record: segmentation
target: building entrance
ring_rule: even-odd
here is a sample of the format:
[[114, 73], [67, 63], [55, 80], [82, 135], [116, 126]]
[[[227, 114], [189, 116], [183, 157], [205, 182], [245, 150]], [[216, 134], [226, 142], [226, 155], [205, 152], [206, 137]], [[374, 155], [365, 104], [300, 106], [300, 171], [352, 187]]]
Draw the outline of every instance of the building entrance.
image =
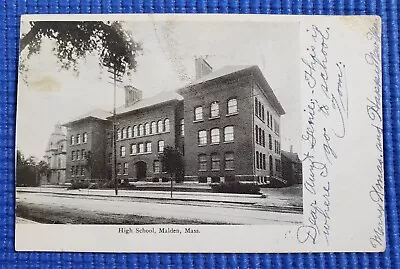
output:
[[141, 161], [140, 161], [135, 164], [136, 172], [136, 176], [137, 180], [145, 180], [146, 178], [147, 170], [147, 166], [145, 162]]

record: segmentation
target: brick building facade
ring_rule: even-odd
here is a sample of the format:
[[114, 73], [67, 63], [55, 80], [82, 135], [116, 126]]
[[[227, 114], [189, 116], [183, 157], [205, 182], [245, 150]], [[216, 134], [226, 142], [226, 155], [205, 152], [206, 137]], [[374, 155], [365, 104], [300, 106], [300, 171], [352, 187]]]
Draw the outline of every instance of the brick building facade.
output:
[[[149, 98], [142, 98], [141, 91], [131, 86], [125, 86], [125, 104], [117, 109], [115, 121], [116, 125], [116, 138], [117, 176], [120, 181], [158, 181], [165, 176], [158, 156], [166, 145], [178, 148], [183, 154], [185, 166], [184, 181], [213, 182], [236, 180], [240, 181], [265, 183], [269, 176], [281, 176], [280, 131], [280, 116], [285, 113], [258, 66], [230, 66], [214, 71], [206, 61], [200, 58], [196, 60], [196, 80], [175, 92], [163, 92]], [[64, 125], [68, 127], [67, 160], [67, 179], [110, 179], [113, 156], [112, 145], [112, 117], [109, 113], [98, 110], [82, 116]], [[90, 151], [90, 158], [86, 157]]]

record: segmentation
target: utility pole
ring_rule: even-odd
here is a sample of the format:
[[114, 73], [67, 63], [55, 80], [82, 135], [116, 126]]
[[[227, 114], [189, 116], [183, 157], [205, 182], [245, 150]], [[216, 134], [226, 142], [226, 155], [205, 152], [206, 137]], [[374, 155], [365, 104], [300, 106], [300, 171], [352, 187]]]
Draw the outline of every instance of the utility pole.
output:
[[113, 79], [114, 93], [113, 100], [114, 98], [113, 105], [113, 122], [112, 120], [113, 127], [112, 129], [113, 135], [113, 174], [115, 189], [115, 195], [118, 195], [118, 188], [117, 169], [117, 159], [116, 152], [117, 154], [116, 145], [116, 141], [117, 137], [116, 132], [116, 86], [117, 79], [116, 74], [116, 69], [114, 64], [113, 73]]

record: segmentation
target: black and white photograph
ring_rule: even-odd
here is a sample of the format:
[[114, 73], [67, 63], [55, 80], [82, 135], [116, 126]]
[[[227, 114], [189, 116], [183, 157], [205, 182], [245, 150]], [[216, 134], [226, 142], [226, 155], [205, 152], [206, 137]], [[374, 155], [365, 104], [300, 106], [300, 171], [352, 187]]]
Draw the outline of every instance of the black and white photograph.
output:
[[299, 58], [299, 24], [295, 22], [268, 23], [211, 21], [157, 20], [132, 21], [115, 20], [93, 21], [22, 21], [17, 121], [16, 194], [16, 223], [73, 224], [122, 224], [137, 225], [150, 224], [279, 225], [302, 223], [303, 205], [301, 140], [300, 63], [292, 60]]
[[177, 252], [206, 253], [237, 252], [256, 253], [358, 251], [381, 251], [385, 250], [382, 134], [380, 38], [380, 19], [373, 16], [344, 17], [311, 16], [126, 14], [94, 15], [25, 15], [21, 17], [20, 51], [16, 116], [15, 213], [15, 242], [17, 251], [126, 252]]

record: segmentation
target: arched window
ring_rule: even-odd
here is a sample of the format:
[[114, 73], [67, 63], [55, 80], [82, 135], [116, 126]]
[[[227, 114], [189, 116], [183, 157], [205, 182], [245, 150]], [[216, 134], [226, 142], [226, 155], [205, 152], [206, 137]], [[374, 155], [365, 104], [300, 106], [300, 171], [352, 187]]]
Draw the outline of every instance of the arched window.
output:
[[211, 170], [217, 171], [220, 170], [220, 158], [219, 154], [215, 153], [211, 154]]
[[145, 130], [144, 135], [148, 135], [151, 134], [150, 125], [149, 123], [145, 123]]
[[197, 107], [196, 107], [194, 111], [194, 121], [198, 121], [203, 120], [203, 110], [201, 106]]
[[220, 132], [219, 128], [214, 128], [212, 129], [211, 130], [211, 144], [219, 144], [220, 142]]
[[226, 126], [224, 129], [224, 142], [229, 142], [234, 141], [234, 127], [232, 126]]
[[141, 123], [138, 127], [138, 136], [140, 136], [144, 135], [144, 128], [142, 124]]
[[162, 120], [159, 120], [157, 123], [157, 129], [158, 133], [164, 132], [163, 124]]
[[202, 154], [198, 155], [198, 161], [199, 167], [199, 171], [207, 171], [207, 156], [205, 154]]
[[270, 133], [269, 136], [269, 149], [272, 150], [273, 149], [272, 146], [272, 137]]
[[235, 98], [231, 98], [233, 99], [229, 99], [227, 103], [227, 112], [228, 116], [229, 114], [233, 114], [237, 113], [238, 109], [237, 108], [237, 99]]
[[158, 152], [163, 152], [164, 150], [164, 142], [165, 141], [161, 140], [159, 141], [158, 142]]
[[132, 133], [132, 137], [134, 137], [138, 136], [138, 129], [136, 125], [134, 125], [133, 128]]
[[125, 128], [121, 128], [121, 139], [124, 139], [125, 137]]
[[225, 170], [234, 170], [234, 156], [233, 152], [229, 152], [225, 153]]
[[170, 122], [168, 118], [164, 120], [164, 130], [165, 132], [169, 132], [170, 130]]
[[132, 128], [133, 127], [129, 126], [127, 128], [127, 137], [130, 138], [132, 137]]
[[156, 134], [157, 132], [157, 126], [155, 121], [154, 120], [151, 124], [151, 132], [152, 134]]
[[212, 103], [211, 104], [210, 110], [211, 109], [210, 113], [210, 117], [212, 118], [219, 117], [219, 103], [216, 101]]
[[207, 143], [207, 134], [206, 130], [201, 130], [199, 131], [198, 132], [198, 145], [206, 145]]

